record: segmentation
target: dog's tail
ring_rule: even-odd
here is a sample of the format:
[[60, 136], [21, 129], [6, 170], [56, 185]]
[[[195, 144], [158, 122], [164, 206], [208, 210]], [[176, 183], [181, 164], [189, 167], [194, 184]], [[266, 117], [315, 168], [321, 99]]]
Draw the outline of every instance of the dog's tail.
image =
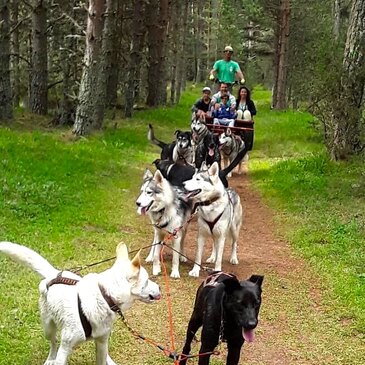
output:
[[155, 138], [153, 127], [150, 123], [149, 125], [148, 134], [147, 136], [149, 141], [154, 144], [158, 146], [162, 149], [167, 145], [167, 144]]
[[0, 251], [9, 256], [13, 259], [29, 267], [39, 274], [42, 278], [56, 277], [59, 271], [55, 268], [44, 258], [40, 255], [34, 251], [24, 246], [17, 244], [9, 242], [0, 242]]
[[244, 144], [243, 148], [242, 148], [232, 162], [232, 163], [222, 170], [220, 172], [220, 176], [222, 177], [226, 177], [240, 162], [244, 157], [248, 151], [248, 149], [247, 144]]

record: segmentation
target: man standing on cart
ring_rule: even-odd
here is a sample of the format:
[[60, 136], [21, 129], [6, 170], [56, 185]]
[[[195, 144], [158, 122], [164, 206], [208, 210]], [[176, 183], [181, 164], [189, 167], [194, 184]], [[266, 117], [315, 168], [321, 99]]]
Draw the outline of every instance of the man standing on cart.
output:
[[219, 83], [223, 82], [227, 84], [230, 91], [235, 79], [236, 75], [242, 85], [245, 81], [242, 71], [240, 69], [239, 64], [231, 59], [233, 52], [233, 48], [230, 46], [226, 46], [224, 50], [224, 58], [215, 62], [213, 68], [210, 72], [209, 80], [219, 79], [218, 80]]

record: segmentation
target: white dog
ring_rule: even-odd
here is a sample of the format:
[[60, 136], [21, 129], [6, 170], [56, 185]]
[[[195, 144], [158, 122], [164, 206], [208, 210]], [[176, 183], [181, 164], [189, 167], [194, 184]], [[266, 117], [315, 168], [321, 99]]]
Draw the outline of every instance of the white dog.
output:
[[242, 208], [239, 195], [234, 190], [225, 188], [219, 176], [219, 170], [218, 163], [214, 162], [212, 166], [207, 170], [203, 170], [196, 172], [192, 179], [184, 182], [184, 186], [187, 192], [184, 196], [188, 199], [194, 198], [198, 206], [198, 244], [194, 267], [189, 273], [190, 276], [197, 277], [199, 276], [203, 250], [206, 238], [212, 236], [214, 243], [212, 254], [207, 260], [208, 263], [215, 263], [214, 271], [221, 271], [222, 267], [223, 252], [226, 237], [230, 238], [232, 242], [232, 247], [230, 263], [235, 265], [238, 264], [237, 249], [237, 242], [242, 221]]
[[[41, 317], [46, 337], [50, 342], [50, 352], [44, 365], [66, 365], [68, 357], [76, 345], [88, 339], [94, 339], [96, 346], [96, 365], [116, 365], [108, 355], [108, 342], [117, 310], [124, 312], [137, 300], [149, 303], [160, 298], [160, 291], [157, 284], [149, 280], [147, 272], [140, 264], [139, 252], [131, 262], [129, 259], [126, 244], [120, 243], [117, 248], [117, 258], [112, 267], [101, 273], [91, 273], [82, 278], [75, 274], [67, 271], [61, 272], [55, 268], [44, 258], [29, 248], [11, 242], [0, 242], [0, 251], [28, 266], [44, 278], [39, 284], [40, 298], [39, 302]], [[57, 328], [61, 331], [60, 345], [57, 350], [56, 334]]]

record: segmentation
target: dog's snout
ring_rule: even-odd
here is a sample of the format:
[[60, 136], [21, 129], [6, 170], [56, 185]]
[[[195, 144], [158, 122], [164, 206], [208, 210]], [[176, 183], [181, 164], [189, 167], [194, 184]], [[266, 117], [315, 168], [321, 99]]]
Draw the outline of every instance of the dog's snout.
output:
[[258, 321], [256, 320], [249, 320], [245, 326], [245, 329], [251, 330], [256, 328], [257, 326]]
[[141, 205], [142, 204], [138, 201], [136, 201], [136, 204], [139, 208]]

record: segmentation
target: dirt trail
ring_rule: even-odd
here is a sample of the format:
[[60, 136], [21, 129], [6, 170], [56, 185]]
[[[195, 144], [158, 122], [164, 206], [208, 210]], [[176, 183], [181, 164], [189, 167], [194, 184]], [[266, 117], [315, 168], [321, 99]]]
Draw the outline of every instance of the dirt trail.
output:
[[[244, 211], [244, 221], [241, 229], [238, 249], [239, 265], [233, 266], [228, 262], [230, 255], [230, 244], [226, 243], [222, 270], [235, 273], [242, 280], [254, 274], [264, 275], [263, 296], [259, 325], [256, 331], [256, 340], [249, 344], [244, 344], [240, 364], [249, 365], [354, 365], [365, 364], [365, 342], [362, 335], [353, 330], [350, 318], [337, 316], [328, 310], [322, 296], [324, 283], [318, 275], [313, 274], [309, 264], [295, 255], [288, 243], [280, 239], [276, 231], [278, 227], [273, 220], [273, 212], [264, 205], [259, 195], [250, 185], [249, 174], [231, 177], [230, 184], [240, 195]], [[184, 343], [186, 327], [192, 311], [196, 290], [207, 274], [203, 270], [199, 279], [189, 277], [188, 273], [192, 266], [191, 261], [180, 265], [181, 280], [169, 280], [173, 310], [173, 321], [177, 349], [181, 349]], [[158, 342], [169, 346], [166, 287], [164, 277], [160, 276], [152, 278], [160, 284], [163, 291], [163, 300], [152, 306], [137, 305], [127, 314], [128, 320], [135, 328], [143, 328], [144, 334]], [[115, 341], [111, 354], [117, 354], [116, 359], [119, 363], [148, 364], [167, 364], [171, 361], [164, 358], [152, 347], [132, 343], [128, 350], [120, 339], [131, 337], [126, 333], [120, 333], [124, 329], [120, 326], [113, 337]], [[185, 242], [187, 256], [193, 260], [195, 254], [197, 235], [197, 226], [195, 218], [189, 226]], [[211, 359], [211, 365], [225, 364], [225, 344], [218, 347], [222, 354]], [[169, 271], [171, 263], [171, 251], [165, 250], [165, 261]], [[209, 256], [212, 243], [208, 241], [204, 252], [203, 261]], [[194, 343], [192, 352], [197, 354], [200, 344]], [[190, 360], [190, 364], [197, 364], [197, 360]]]

